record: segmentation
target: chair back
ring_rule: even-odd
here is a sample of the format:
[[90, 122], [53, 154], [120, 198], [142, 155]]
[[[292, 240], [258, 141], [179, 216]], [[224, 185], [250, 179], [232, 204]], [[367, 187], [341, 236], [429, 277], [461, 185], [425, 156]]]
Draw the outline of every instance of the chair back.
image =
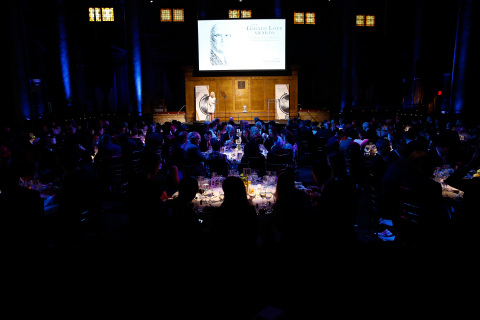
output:
[[102, 184], [104, 191], [117, 192], [122, 192], [122, 191], [128, 180], [128, 176], [125, 168], [123, 156], [113, 156], [109, 157], [102, 158], [97, 169], [99, 179]]
[[248, 157], [246, 158], [248, 165], [248, 167], [254, 170], [257, 170], [259, 176], [261, 176], [265, 175], [266, 169], [266, 161], [265, 157], [261, 156], [258, 156], [254, 157]]
[[215, 172], [219, 175], [224, 176], [224, 177], [228, 176], [229, 165], [228, 164], [224, 159], [206, 159], [204, 163], [207, 176], [211, 177], [212, 173]]
[[283, 154], [269, 154], [266, 161], [266, 171], [276, 172], [278, 176], [281, 173], [290, 169], [293, 172], [297, 171], [296, 170], [296, 164], [291, 153], [287, 153]]
[[424, 212], [426, 208], [424, 208], [421, 197], [421, 193], [414, 189], [404, 186], [398, 186], [396, 196], [394, 223], [395, 233], [398, 241], [403, 244], [412, 247], [419, 243], [422, 229]]

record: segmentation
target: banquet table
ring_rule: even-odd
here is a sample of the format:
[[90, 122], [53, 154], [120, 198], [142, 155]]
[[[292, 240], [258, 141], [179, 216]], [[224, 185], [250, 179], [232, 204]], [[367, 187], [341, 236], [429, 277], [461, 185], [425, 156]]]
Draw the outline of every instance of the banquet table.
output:
[[19, 178], [19, 185], [30, 189], [37, 190], [40, 194], [40, 196], [44, 202], [44, 214], [47, 215], [57, 212], [58, 208], [58, 205], [55, 200], [55, 196], [59, 189], [60, 188], [52, 183], [43, 183], [36, 179]]
[[442, 188], [442, 196], [445, 198], [457, 200], [461, 200], [463, 197], [463, 191], [460, 190], [446, 184], [443, 182], [454, 172], [454, 168], [442, 168], [440, 167], [435, 170], [433, 179], [441, 184]]
[[[445, 202], [445, 206], [449, 212], [450, 218], [454, 218], [455, 214], [461, 206], [464, 194], [462, 190], [452, 187], [444, 182], [455, 170], [455, 169], [448, 167], [439, 167], [435, 170], [433, 179], [441, 184], [442, 188], [442, 195]], [[479, 172], [476, 170], [472, 170], [462, 179], [471, 179], [475, 176], [479, 176]]]
[[[238, 171], [239, 163], [240, 165], [244, 152], [244, 144], [237, 144], [235, 145], [229, 145], [221, 147], [220, 153], [226, 155], [229, 165], [230, 170], [237, 171]], [[266, 157], [268, 153], [268, 152], [263, 145], [260, 145], [260, 150], [262, 154]], [[206, 156], [212, 151], [210, 150], [202, 153]]]
[[[274, 176], [270, 180], [266, 179], [254, 178], [253, 181], [249, 181], [247, 191], [247, 196], [255, 207], [258, 214], [270, 214], [272, 209], [273, 204], [275, 200], [276, 181]], [[223, 200], [221, 196], [223, 192], [221, 185], [224, 178], [222, 177], [217, 177], [218, 180], [212, 182], [212, 179], [203, 178], [199, 177], [199, 191], [193, 201], [194, 206], [196, 213], [202, 213], [210, 207], [218, 207], [222, 204]], [[295, 182], [295, 184], [298, 189], [305, 190], [305, 188], [301, 182]], [[260, 196], [263, 189], [265, 192], [265, 197]], [[178, 196], [178, 192], [172, 195], [172, 199]]]

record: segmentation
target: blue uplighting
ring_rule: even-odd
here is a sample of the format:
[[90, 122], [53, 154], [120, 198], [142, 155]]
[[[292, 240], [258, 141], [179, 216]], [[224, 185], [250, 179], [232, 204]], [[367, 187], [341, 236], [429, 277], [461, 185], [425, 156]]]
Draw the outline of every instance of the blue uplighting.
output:
[[281, 4], [281, 0], [275, 0], [275, 7], [274, 5], [275, 17], [277, 18], [281, 18], [282, 16]]
[[469, 42], [471, 30], [472, 16], [471, 12], [472, 8], [472, 1], [464, 1], [460, 6], [459, 15], [457, 25], [457, 33], [455, 43], [454, 58], [452, 71], [451, 98], [451, 108], [453, 113], [461, 113], [464, 108], [464, 98], [465, 90], [463, 83], [466, 77], [468, 52], [469, 50]]
[[64, 86], [64, 92], [67, 105], [71, 105], [71, 84], [70, 77], [69, 60], [68, 51], [67, 34], [66, 27], [65, 18], [63, 14], [59, 14], [59, 19], [58, 23], [59, 29], [59, 44], [60, 64], [63, 84]]
[[132, 55], [133, 70], [135, 86], [136, 102], [137, 103], [136, 108], [137, 113], [140, 117], [142, 114], [142, 89], [141, 66], [141, 62], [140, 43], [139, 34], [134, 32], [132, 39], [133, 44]]

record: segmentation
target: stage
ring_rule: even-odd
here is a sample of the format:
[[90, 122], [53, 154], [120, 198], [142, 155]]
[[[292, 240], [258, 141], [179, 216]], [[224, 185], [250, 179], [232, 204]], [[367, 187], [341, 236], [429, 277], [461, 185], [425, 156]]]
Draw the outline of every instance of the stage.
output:
[[[269, 113], [265, 112], [230, 112], [228, 113], [218, 113], [214, 116], [223, 122], [228, 122], [230, 117], [233, 117], [235, 123], [239, 123], [241, 119], [249, 122], [249, 124], [253, 124], [255, 116], [265, 122], [274, 121], [278, 124], [286, 124], [288, 120], [284, 119], [275, 119], [275, 115], [273, 112]], [[324, 110], [309, 109], [299, 110], [294, 114], [290, 113], [290, 118], [297, 118], [301, 120], [309, 120], [313, 122], [321, 122], [327, 120], [331, 120], [331, 116], [329, 112]], [[178, 112], [159, 112], [151, 114], [154, 122], [161, 123], [170, 122], [174, 120], [180, 121], [182, 123], [191, 124], [195, 123], [202, 124], [206, 121], [194, 121], [186, 119], [186, 113], [182, 111]]]

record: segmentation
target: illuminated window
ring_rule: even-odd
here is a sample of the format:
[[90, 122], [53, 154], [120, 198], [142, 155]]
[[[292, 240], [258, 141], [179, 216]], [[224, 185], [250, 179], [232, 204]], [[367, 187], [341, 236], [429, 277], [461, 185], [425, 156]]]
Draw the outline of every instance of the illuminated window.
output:
[[161, 22], [171, 22], [172, 20], [172, 13], [171, 9], [160, 9], [160, 18]]
[[315, 13], [311, 12], [307, 12], [306, 14], [305, 12], [305, 24], [309, 24], [314, 25], [315, 23]]
[[94, 21], [101, 21], [101, 12], [100, 8], [89, 8], [89, 21], [93, 22]]
[[241, 13], [241, 18], [251, 18], [252, 16], [252, 11], [250, 10], [242, 10]]
[[294, 24], [304, 24], [304, 12], [294, 12]]
[[240, 10], [229, 10], [229, 18], [240, 18]]
[[95, 8], [89, 8], [89, 20], [90, 22], [95, 21]]
[[365, 24], [365, 15], [356, 15], [356, 26], [361, 26], [362, 28]]
[[89, 21], [92, 22], [111, 21], [109, 22], [114, 21], [114, 8], [106, 8], [90, 7], [89, 10]]
[[375, 15], [356, 15], [356, 26], [361, 27], [375, 27]]
[[113, 8], [102, 8], [102, 21], [114, 21], [114, 12]]
[[375, 25], [375, 16], [373, 15], [367, 15], [366, 17], [366, 21], [365, 26], [370, 27], [374, 27]]
[[184, 9], [173, 9], [173, 21], [176, 22], [184, 22]]

